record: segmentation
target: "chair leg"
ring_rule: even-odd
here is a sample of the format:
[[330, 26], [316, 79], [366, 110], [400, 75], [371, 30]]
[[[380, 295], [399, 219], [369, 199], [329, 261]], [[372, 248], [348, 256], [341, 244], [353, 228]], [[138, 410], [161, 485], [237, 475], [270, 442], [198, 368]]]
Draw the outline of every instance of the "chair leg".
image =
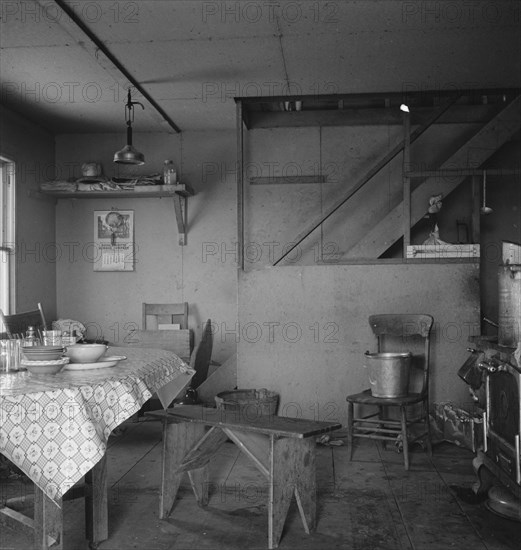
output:
[[403, 405], [400, 409], [401, 415], [401, 429], [403, 448], [404, 460], [405, 470], [409, 470], [409, 457], [408, 448], [407, 425], [407, 416], [406, 407]]
[[348, 460], [351, 461], [353, 453], [353, 433], [354, 411], [354, 407], [353, 402], [348, 401], [347, 414], [347, 418], [348, 432], [347, 436], [348, 444]]
[[[379, 424], [378, 425], [379, 428], [384, 428], [385, 426], [385, 421], [388, 420], [389, 416], [389, 409], [388, 407], [379, 405], [378, 408], [378, 419], [383, 421]], [[383, 450], [387, 450], [388, 446], [387, 448], [388, 441], [384, 440], [381, 440], [376, 443], [381, 446]]]

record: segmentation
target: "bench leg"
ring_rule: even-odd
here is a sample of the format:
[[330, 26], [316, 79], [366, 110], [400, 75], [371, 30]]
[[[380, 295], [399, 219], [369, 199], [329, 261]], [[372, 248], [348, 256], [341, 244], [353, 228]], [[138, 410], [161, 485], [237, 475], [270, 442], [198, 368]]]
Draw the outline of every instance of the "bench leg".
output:
[[[204, 425], [188, 423], [171, 423], [165, 422], [163, 428], [162, 476], [161, 485], [159, 518], [164, 519], [168, 517], [173, 507], [182, 477], [184, 472], [178, 470], [185, 456], [204, 435], [205, 429]], [[190, 471], [190, 480], [198, 501], [203, 505], [208, 499], [207, 495], [208, 485], [205, 481], [207, 474], [203, 471], [208, 467]]]
[[347, 435], [348, 443], [348, 460], [351, 461], [353, 454], [353, 442], [354, 436], [353, 438], [354, 426], [354, 406], [353, 402], [348, 401], [347, 410], [347, 415], [348, 437]]
[[34, 501], [34, 548], [37, 550], [45, 550], [49, 549], [56, 550], [63, 550], [63, 513], [62, 508], [52, 501], [36, 484], [34, 487], [35, 492]]
[[293, 494], [295, 494], [299, 511], [306, 533], [310, 533], [316, 527], [316, 486], [315, 463], [315, 443], [313, 438], [301, 439], [293, 439], [287, 438], [275, 439], [272, 435], [271, 440], [270, 478], [270, 492], [268, 508], [268, 545], [269, 549], [277, 548], [279, 543]]
[[208, 489], [209, 485], [209, 470], [206, 466], [201, 468], [188, 471], [189, 480], [197, 502], [200, 507], [205, 507], [208, 505], [209, 497], [209, 493]]
[[107, 459], [105, 454], [101, 460], [85, 475], [86, 488], [85, 501], [85, 519], [86, 537], [90, 544], [91, 548], [96, 548], [100, 542], [108, 539], [108, 506], [107, 483]]

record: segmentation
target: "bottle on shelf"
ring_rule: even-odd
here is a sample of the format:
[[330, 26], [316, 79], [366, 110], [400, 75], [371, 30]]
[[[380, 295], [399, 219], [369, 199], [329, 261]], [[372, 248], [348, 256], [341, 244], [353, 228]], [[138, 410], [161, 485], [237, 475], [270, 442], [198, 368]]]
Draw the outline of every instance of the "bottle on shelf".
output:
[[164, 184], [167, 185], [175, 185], [177, 182], [177, 171], [175, 166], [172, 160], [164, 160], [163, 176]]
[[40, 345], [40, 340], [38, 336], [36, 334], [35, 327], [33, 326], [28, 326], [25, 337], [24, 336], [23, 343], [23, 347], [30, 347]]

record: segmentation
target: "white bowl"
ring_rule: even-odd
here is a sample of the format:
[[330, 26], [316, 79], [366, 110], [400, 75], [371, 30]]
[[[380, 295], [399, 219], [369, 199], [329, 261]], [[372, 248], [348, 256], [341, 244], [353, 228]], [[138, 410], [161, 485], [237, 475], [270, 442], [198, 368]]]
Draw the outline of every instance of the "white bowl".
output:
[[67, 346], [65, 355], [70, 358], [70, 363], [95, 363], [106, 352], [107, 346], [103, 344], [73, 344], [75, 345]]
[[67, 357], [56, 360], [50, 361], [36, 361], [22, 360], [21, 365], [25, 368], [32, 374], [36, 375], [43, 374], [56, 374], [62, 370], [69, 361]]

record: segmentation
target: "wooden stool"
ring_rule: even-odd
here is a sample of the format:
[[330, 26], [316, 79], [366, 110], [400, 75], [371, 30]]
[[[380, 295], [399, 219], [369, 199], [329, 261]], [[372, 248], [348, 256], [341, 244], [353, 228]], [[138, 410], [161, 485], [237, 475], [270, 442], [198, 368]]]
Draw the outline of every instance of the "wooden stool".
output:
[[156, 411], [145, 414], [163, 420], [163, 450], [159, 516], [163, 519], [169, 516], [174, 503], [183, 473], [187, 472], [198, 504], [205, 507], [208, 503], [208, 464], [222, 444], [230, 438], [253, 462], [269, 481], [268, 518], [268, 548], [272, 549], [278, 546], [293, 494], [296, 500], [305, 531], [308, 535], [316, 526], [315, 440], [313, 436], [341, 428], [341, 424], [267, 415], [249, 418], [240, 411], [232, 411], [194, 406], [181, 406], [165, 411]]

